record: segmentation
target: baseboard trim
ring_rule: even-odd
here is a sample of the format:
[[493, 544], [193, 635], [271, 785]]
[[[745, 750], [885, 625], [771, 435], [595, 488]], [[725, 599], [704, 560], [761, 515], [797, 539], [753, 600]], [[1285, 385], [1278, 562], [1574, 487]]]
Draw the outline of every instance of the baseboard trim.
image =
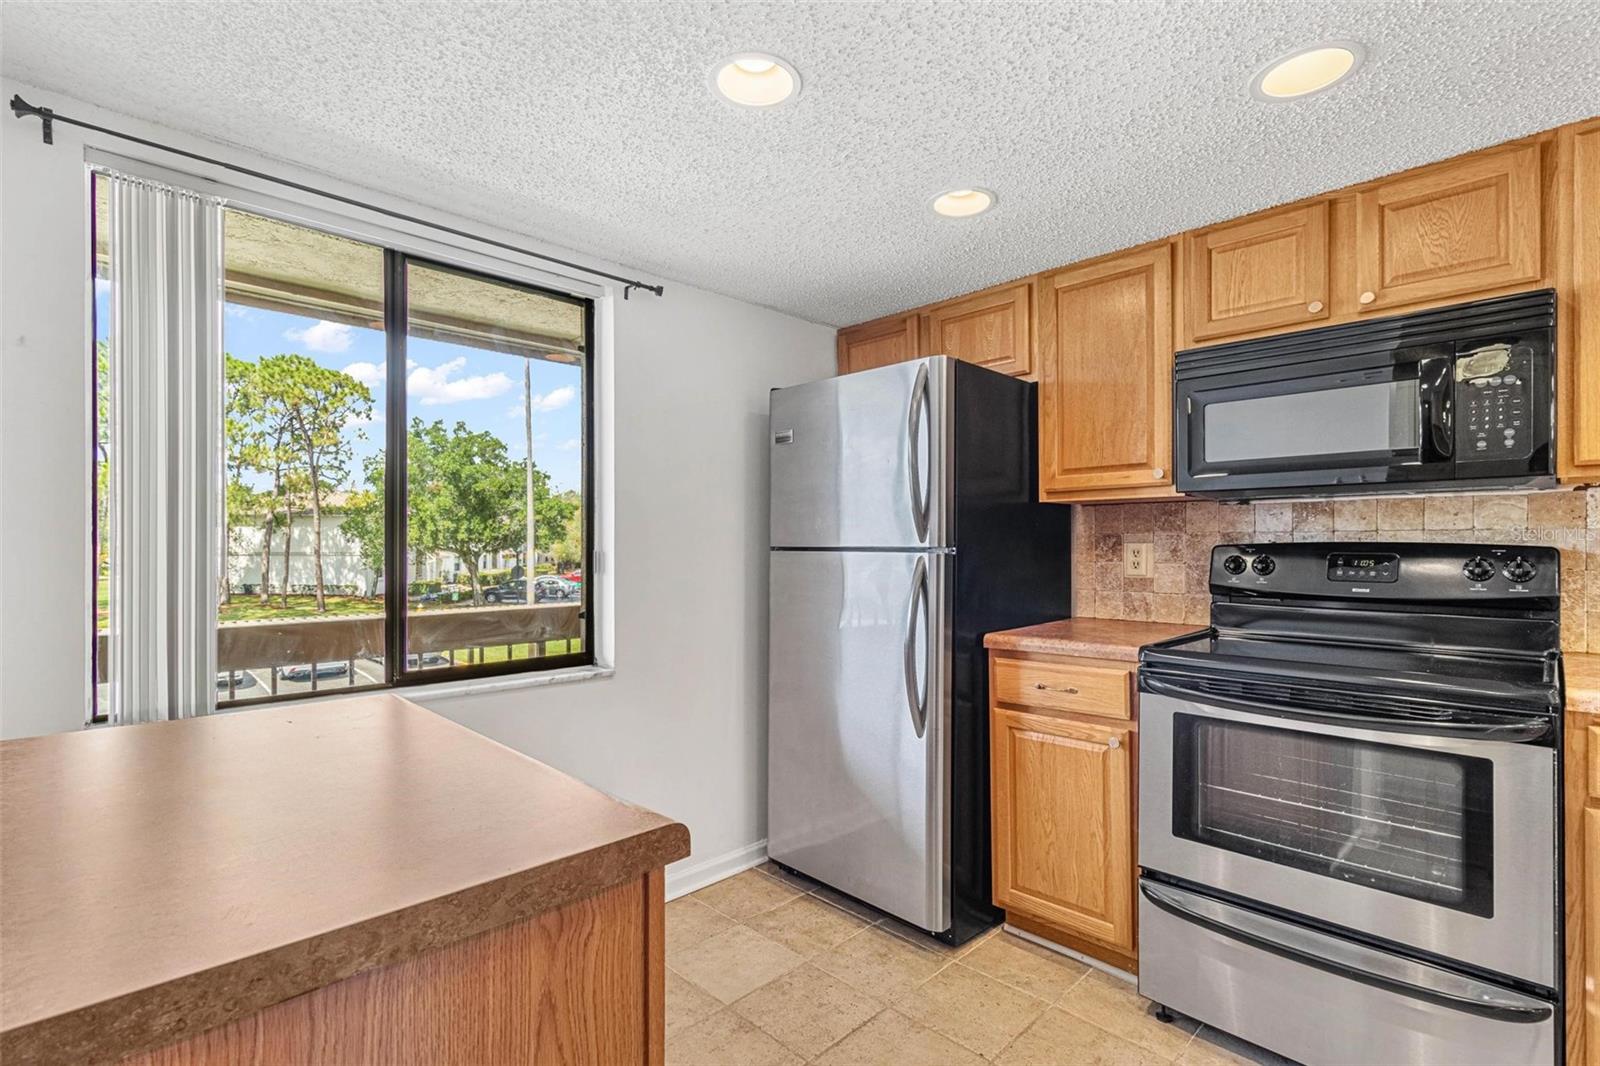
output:
[[719, 855], [696, 861], [692, 857], [669, 866], [665, 878], [665, 898], [672, 900], [761, 864], [767, 860], [767, 841], [763, 839], [752, 844]]
[[1007, 922], [1002, 927], [1004, 931], [1039, 946], [1074, 959], [1135, 986], [1137, 985], [1137, 978], [1134, 974], [1085, 953], [1070, 948]]

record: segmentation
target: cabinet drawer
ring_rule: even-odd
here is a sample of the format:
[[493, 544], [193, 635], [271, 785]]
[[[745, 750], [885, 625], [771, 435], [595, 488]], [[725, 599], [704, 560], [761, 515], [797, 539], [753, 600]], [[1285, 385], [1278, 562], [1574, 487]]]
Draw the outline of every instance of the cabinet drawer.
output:
[[997, 702], [1124, 719], [1131, 718], [1131, 686], [1132, 668], [1118, 665], [1095, 665], [1085, 662], [1066, 662], [998, 657], [993, 660], [991, 681]]
[[[1600, 800], [1600, 725], [1590, 725], [1588, 729], [1587, 747], [1588, 751], [1588, 792], [1590, 800]], [[1600, 856], [1596, 856], [1597, 861], [1600, 861]]]

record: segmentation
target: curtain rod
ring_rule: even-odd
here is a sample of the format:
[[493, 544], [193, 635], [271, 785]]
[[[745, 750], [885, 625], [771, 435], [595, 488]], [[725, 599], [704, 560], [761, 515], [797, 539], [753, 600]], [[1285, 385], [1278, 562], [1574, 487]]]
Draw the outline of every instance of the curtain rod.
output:
[[611, 273], [377, 205], [281, 177], [60, 114], [50, 108], [31, 105], [14, 93], [9, 106], [17, 118], [36, 117], [41, 118], [43, 143], [53, 144], [53, 123], [60, 122], [84, 128], [238, 173], [336, 201], [351, 206], [474, 241], [494, 246], [511, 252], [621, 283], [625, 300], [635, 288], [662, 296], [664, 287]]

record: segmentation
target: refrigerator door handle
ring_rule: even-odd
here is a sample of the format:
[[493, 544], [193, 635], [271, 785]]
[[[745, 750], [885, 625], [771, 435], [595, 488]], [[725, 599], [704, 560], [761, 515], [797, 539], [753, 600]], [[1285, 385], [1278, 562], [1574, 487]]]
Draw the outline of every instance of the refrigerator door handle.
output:
[[908, 602], [903, 653], [903, 670], [907, 700], [915, 733], [919, 739], [924, 736], [926, 727], [926, 685], [918, 686], [917, 637], [919, 620], [926, 632], [929, 616], [928, 571], [926, 557], [918, 556], [913, 574], [911, 595]]
[[919, 443], [923, 433], [923, 416], [926, 408], [931, 418], [928, 363], [924, 361], [919, 364], [912, 390], [907, 420], [908, 483], [913, 520], [919, 543], [927, 542], [932, 485], [925, 491], [923, 487]]

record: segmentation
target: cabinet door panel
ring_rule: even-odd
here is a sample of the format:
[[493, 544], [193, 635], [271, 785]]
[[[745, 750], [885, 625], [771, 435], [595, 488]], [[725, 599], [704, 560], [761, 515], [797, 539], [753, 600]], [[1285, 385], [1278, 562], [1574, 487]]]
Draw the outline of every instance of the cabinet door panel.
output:
[[837, 357], [839, 373], [847, 373], [889, 365], [918, 357], [920, 353], [918, 315], [910, 314], [875, 321], [840, 330], [837, 336]]
[[1163, 245], [1048, 274], [1039, 284], [1041, 354], [1040, 421], [1040, 493], [1109, 488], [1141, 488], [1171, 483], [1171, 245]]
[[1384, 182], [1357, 194], [1356, 272], [1358, 309], [1364, 313], [1390, 310], [1399, 306], [1537, 281], [1541, 274], [1540, 146], [1530, 145], [1442, 164], [1413, 175]]
[[1568, 147], [1571, 159], [1571, 281], [1562, 313], [1571, 319], [1571, 351], [1557, 353], [1561, 372], [1557, 403], [1563, 409], [1558, 441], [1564, 440], [1557, 473], [1567, 480], [1600, 481], [1600, 121], [1580, 125], [1572, 134]]
[[1133, 871], [1130, 731], [996, 708], [991, 721], [995, 898], [998, 905], [1131, 953], [1133, 946]]
[[1032, 282], [1024, 282], [948, 302], [930, 309], [927, 315], [929, 329], [928, 354], [946, 354], [1014, 376], [1026, 375], [1032, 370]]
[[1185, 301], [1190, 340], [1201, 341], [1260, 330], [1291, 327], [1328, 318], [1328, 273], [1329, 209], [1326, 200], [1244, 221], [1219, 225], [1184, 236], [1186, 274]]

